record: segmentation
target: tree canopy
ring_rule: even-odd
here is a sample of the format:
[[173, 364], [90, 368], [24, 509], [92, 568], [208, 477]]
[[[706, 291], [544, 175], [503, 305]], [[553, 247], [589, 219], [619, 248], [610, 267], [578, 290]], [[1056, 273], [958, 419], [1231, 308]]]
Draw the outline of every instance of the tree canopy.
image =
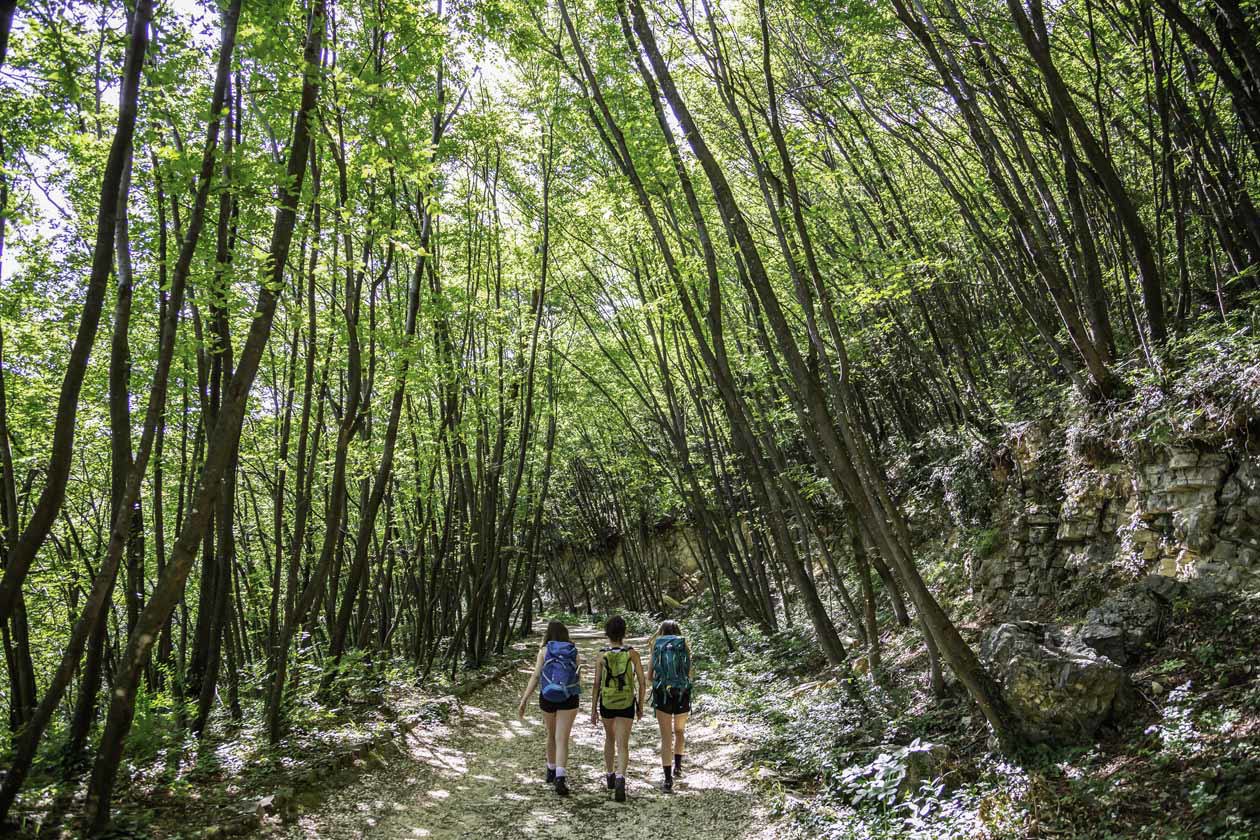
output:
[[1, 816], [52, 743], [92, 759], [90, 822], [103, 828], [137, 705], [168, 704], [180, 725], [200, 734], [214, 715], [260, 715], [277, 741], [296, 703], [353, 690], [347, 675], [399, 663], [423, 676], [479, 664], [532, 625], [544, 600], [584, 611], [608, 604], [661, 613], [670, 570], [650, 538], [666, 522], [685, 521], [697, 534], [692, 553], [717, 621], [769, 633], [799, 608], [831, 664], [847, 669], [851, 636], [878, 662], [877, 596], [919, 622], [938, 686], [952, 670], [1008, 749], [1024, 739], [989, 675], [923, 578], [889, 455], [947, 435], [982, 441], [1037, 408], [1071, 401], [1103, 414], [1127, 392], [1164, 383], [1196, 337], [1249, 316], [1260, 284], [1260, 24], [1253, 0], [700, 0], [265, 0], [5, 0], [0, 3], [0, 493], [9, 768], [0, 787]]

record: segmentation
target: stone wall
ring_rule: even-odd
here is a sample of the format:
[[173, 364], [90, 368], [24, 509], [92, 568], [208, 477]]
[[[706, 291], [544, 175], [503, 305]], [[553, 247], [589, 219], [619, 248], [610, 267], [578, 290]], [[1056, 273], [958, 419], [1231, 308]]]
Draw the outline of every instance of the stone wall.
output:
[[994, 469], [999, 497], [991, 518], [1000, 532], [989, 554], [972, 562], [972, 589], [982, 608], [999, 617], [1020, 617], [1062, 610], [1074, 589], [1091, 581], [1104, 585], [1154, 572], [1211, 589], [1260, 590], [1260, 458], [1174, 446], [1136, 464], [1121, 462], [1090, 464], [1081, 459], [1057, 460], [1034, 429], [1012, 447], [1010, 459]]

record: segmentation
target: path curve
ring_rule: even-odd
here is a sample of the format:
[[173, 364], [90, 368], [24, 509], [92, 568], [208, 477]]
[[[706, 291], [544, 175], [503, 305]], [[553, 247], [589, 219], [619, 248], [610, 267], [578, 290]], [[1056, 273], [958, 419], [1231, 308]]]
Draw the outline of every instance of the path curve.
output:
[[[514, 708], [530, 672], [526, 668], [465, 699], [461, 714], [448, 726], [420, 728], [408, 737], [405, 752], [328, 797], [317, 810], [300, 816], [292, 825], [275, 827], [266, 834], [278, 838], [375, 838], [431, 838], [435, 840], [533, 838], [555, 840], [629, 840], [633, 838], [703, 838], [707, 840], [768, 840], [776, 835], [766, 804], [735, 769], [735, 755], [742, 746], [730, 730], [697, 714], [689, 725], [687, 766], [673, 794], [661, 793], [657, 728], [649, 713], [634, 726], [626, 803], [615, 803], [603, 780], [603, 729], [590, 726], [588, 684], [583, 684], [583, 704], [575, 729], [568, 770], [573, 795], [562, 799], [542, 780], [545, 769], [543, 723], [535, 701], [521, 722]], [[603, 640], [596, 630], [581, 627], [572, 634], [590, 668]], [[630, 641], [643, 650], [645, 638]]]

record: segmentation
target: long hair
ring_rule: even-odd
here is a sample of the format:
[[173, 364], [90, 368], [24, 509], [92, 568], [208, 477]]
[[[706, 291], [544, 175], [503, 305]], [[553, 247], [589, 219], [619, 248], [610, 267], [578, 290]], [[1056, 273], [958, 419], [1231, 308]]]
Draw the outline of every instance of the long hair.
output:
[[681, 626], [675, 620], [665, 620], [660, 624], [657, 635], [660, 636], [682, 636]]
[[562, 622], [555, 620], [551, 620], [548, 624], [544, 642], [550, 642], [557, 641], [566, 642], [570, 641], [569, 633], [566, 625]]
[[619, 643], [624, 640], [626, 631], [626, 623], [623, 617], [619, 616], [612, 616], [606, 623], [605, 628], [605, 634], [610, 641]]

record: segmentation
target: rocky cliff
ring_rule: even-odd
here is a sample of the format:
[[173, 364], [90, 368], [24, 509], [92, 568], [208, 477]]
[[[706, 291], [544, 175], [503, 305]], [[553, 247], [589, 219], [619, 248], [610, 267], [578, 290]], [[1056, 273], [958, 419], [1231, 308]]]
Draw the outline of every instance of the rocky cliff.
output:
[[1154, 573], [1188, 582], [1202, 590], [1260, 590], [1260, 457], [1232, 450], [1172, 446], [1144, 453], [1133, 460], [1091, 460], [1051, 446], [1035, 426], [1016, 436], [992, 470], [995, 493], [991, 522], [996, 538], [971, 561], [971, 585], [982, 609], [996, 617], [1043, 615], [1076, 605], [1075, 593], [1090, 585]]

